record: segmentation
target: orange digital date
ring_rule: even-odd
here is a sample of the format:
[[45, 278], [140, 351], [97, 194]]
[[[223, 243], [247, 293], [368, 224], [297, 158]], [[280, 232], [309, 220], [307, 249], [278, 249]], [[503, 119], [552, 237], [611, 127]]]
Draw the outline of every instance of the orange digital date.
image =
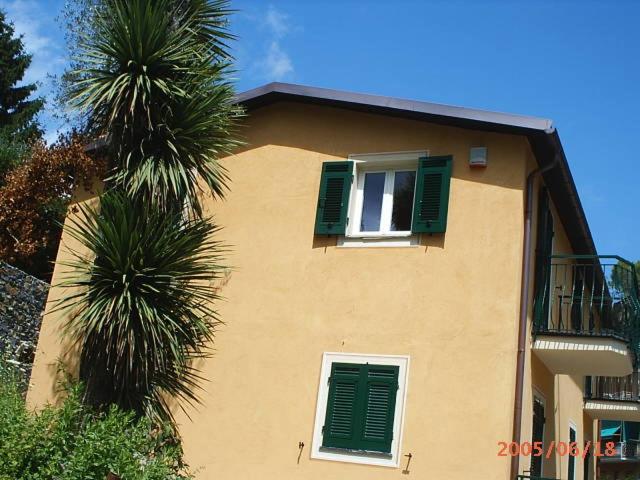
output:
[[525, 442], [521, 443], [513, 442], [504, 442], [502, 441], [498, 443], [498, 456], [533, 456], [538, 457], [543, 456], [548, 459], [555, 453], [561, 456], [569, 456], [586, 458], [590, 452], [596, 457], [605, 457], [616, 456], [618, 453], [614, 442], [593, 442], [589, 441], [585, 443], [584, 448], [580, 448], [577, 442], [557, 442], [553, 441], [548, 444], [546, 448], [542, 442]]

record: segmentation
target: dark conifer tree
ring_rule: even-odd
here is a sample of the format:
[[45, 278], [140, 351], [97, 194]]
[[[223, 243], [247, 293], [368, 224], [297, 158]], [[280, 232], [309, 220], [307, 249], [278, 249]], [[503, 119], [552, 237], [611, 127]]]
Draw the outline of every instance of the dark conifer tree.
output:
[[16, 141], [23, 142], [39, 137], [42, 133], [37, 118], [38, 112], [42, 109], [44, 102], [42, 98], [30, 98], [37, 88], [35, 83], [19, 85], [33, 57], [25, 51], [21, 36], [16, 36], [13, 24], [8, 21], [4, 12], [0, 10], [0, 136]]

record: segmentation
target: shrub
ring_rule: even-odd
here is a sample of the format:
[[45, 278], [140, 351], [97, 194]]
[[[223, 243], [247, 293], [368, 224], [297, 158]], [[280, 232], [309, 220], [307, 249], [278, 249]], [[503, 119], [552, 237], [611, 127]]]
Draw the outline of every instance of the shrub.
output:
[[19, 377], [5, 362], [0, 362], [0, 480], [104, 480], [111, 471], [124, 480], [165, 480], [194, 478], [185, 472], [181, 460], [181, 449], [169, 427], [152, 427], [148, 420], [135, 418], [133, 414], [120, 410], [114, 406], [103, 412], [97, 412], [82, 404], [82, 390], [80, 386], [71, 384], [66, 387], [66, 398], [57, 406], [48, 405], [41, 412], [33, 413], [28, 410], [20, 392]]

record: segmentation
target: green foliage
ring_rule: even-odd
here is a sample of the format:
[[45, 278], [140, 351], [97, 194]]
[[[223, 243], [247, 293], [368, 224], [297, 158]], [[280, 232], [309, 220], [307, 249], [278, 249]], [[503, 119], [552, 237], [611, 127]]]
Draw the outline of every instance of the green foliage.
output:
[[11, 135], [0, 133], [0, 187], [3, 183], [7, 173], [21, 164], [28, 155], [29, 151], [29, 148], [27, 144], [11, 137]]
[[90, 130], [108, 136], [116, 166], [112, 180], [132, 196], [142, 198], [164, 210], [188, 205], [200, 213], [198, 177], [202, 178], [214, 195], [223, 196], [228, 179], [225, 170], [217, 161], [219, 157], [230, 153], [238, 144], [233, 135], [238, 108], [233, 105], [234, 91], [228, 80], [231, 65], [226, 42], [233, 37], [227, 30], [228, 2], [224, 0], [129, 0], [109, 0], [87, 8], [92, 12], [92, 23], [87, 33], [73, 32], [78, 42], [75, 61], [76, 69], [70, 73], [71, 81], [67, 93], [70, 104], [87, 115]]
[[634, 264], [628, 261], [623, 261], [619, 260], [611, 272], [611, 286], [617, 290], [627, 292], [628, 294], [634, 291], [636, 295], [640, 295], [638, 291], [640, 284], [640, 260]]
[[211, 305], [217, 298], [214, 282], [219, 270], [220, 245], [211, 239], [217, 228], [202, 216], [200, 184], [206, 185], [215, 197], [223, 196], [228, 178], [217, 158], [230, 153], [239, 142], [232, 137], [239, 111], [234, 104], [234, 90], [228, 79], [231, 63], [226, 42], [232, 38], [228, 31], [228, 0], [71, 0], [79, 9], [66, 11], [67, 22], [81, 21], [69, 30], [73, 69], [65, 75], [62, 90], [69, 104], [82, 114], [88, 131], [105, 139], [113, 171], [106, 183], [108, 191], [100, 200], [100, 208], [81, 207], [77, 218], [68, 230], [90, 254], [78, 254], [67, 266], [73, 270], [62, 286], [71, 287], [59, 307], [72, 310], [66, 331], [80, 342], [81, 377], [86, 385], [88, 402], [99, 405], [114, 404], [156, 421], [172, 418], [166, 399], [175, 397], [194, 403], [200, 378], [193, 362], [208, 355], [217, 316]]
[[103, 412], [98, 412], [83, 405], [80, 386], [68, 386], [67, 396], [59, 406], [48, 406], [38, 413], [32, 413], [27, 409], [23, 400], [16, 375], [5, 363], [0, 362], [0, 480], [104, 480], [110, 471], [126, 480], [171, 480], [194, 478], [184, 472], [181, 460], [181, 449], [171, 435], [169, 428], [154, 428], [147, 419], [136, 420], [132, 413], [125, 413], [114, 406]]
[[131, 409], [154, 420], [171, 419], [170, 410], [165, 400], [167, 395], [181, 398], [189, 402], [197, 401], [196, 390], [199, 375], [192, 362], [207, 355], [217, 317], [211, 303], [217, 299], [213, 283], [220, 271], [220, 245], [211, 237], [218, 229], [208, 221], [199, 217], [189, 218], [181, 212], [163, 213], [122, 193], [110, 192], [102, 197], [99, 209], [84, 205], [67, 230], [86, 248], [90, 255], [78, 255], [65, 265], [72, 268], [71, 276], [61, 285], [75, 289], [62, 300], [60, 308], [74, 308], [66, 329], [81, 345], [81, 376], [87, 387], [88, 399], [91, 403], [106, 404], [114, 403], [125, 409]]
[[12, 24], [7, 20], [4, 12], [0, 11], [0, 137], [10, 137], [19, 142], [29, 142], [42, 135], [37, 119], [37, 115], [44, 105], [44, 100], [40, 98], [29, 99], [38, 87], [35, 83], [16, 86], [23, 78], [26, 70], [31, 62], [31, 55], [25, 53], [21, 37], [15, 37], [15, 32]]

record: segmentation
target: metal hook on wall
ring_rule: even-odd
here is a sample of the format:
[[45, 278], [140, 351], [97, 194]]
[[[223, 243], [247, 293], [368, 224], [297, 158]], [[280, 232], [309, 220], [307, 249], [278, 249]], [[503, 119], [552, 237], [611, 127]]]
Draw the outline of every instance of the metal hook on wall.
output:
[[297, 464], [299, 464], [302, 453], [303, 450], [305, 445], [304, 442], [300, 441], [298, 445], [299, 450], [299, 454], [297, 460]]
[[402, 469], [402, 474], [408, 475], [410, 473], [409, 468], [412, 457], [413, 457], [412, 453], [408, 453], [410, 454], [403, 455], [408, 458], [406, 466], [406, 467], [403, 471]]

